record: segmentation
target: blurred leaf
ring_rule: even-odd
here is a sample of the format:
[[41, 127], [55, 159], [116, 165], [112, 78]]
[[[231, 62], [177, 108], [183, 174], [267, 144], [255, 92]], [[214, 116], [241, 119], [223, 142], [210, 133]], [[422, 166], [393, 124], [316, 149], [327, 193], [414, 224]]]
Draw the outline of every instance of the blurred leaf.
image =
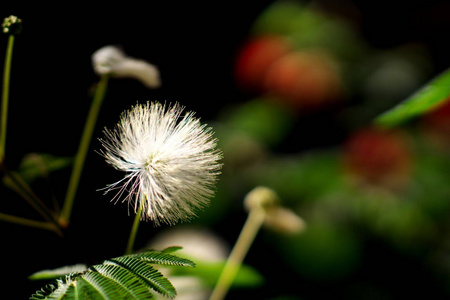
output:
[[304, 233], [293, 236], [280, 236], [277, 242], [283, 255], [284, 260], [296, 271], [306, 277], [316, 280], [334, 280], [348, 276], [358, 267], [361, 261], [362, 251], [362, 246], [357, 236], [347, 229], [331, 223], [309, 220], [307, 229]]
[[276, 190], [285, 203], [294, 204], [300, 201], [313, 201], [323, 195], [327, 194], [336, 190], [341, 184], [342, 177], [339, 165], [339, 157], [335, 151], [317, 151], [297, 156], [276, 158], [257, 168], [252, 169], [246, 176], [246, 179], [251, 181], [252, 185], [264, 185]]
[[423, 141], [419, 140], [420, 147], [416, 147], [415, 165], [414, 182], [411, 186], [406, 197], [412, 201], [417, 202], [421, 209], [431, 217], [440, 220], [447, 220], [450, 208], [450, 187], [448, 183], [450, 180], [450, 174], [448, 171], [450, 167], [450, 158], [447, 153], [442, 153], [431, 148], [427, 140]]
[[450, 70], [447, 70], [428, 83], [411, 96], [391, 109], [376, 118], [375, 123], [382, 126], [389, 127], [398, 125], [412, 118], [423, 114], [435, 108], [440, 104], [447, 100], [450, 95]]
[[178, 251], [182, 249], [182, 247], [178, 246], [170, 246], [172, 247], [168, 247], [161, 251], [162, 253], [166, 253], [170, 254], [174, 252]]
[[379, 216], [379, 221], [377, 225], [378, 232], [387, 236], [393, 244], [403, 249], [410, 251], [417, 246], [423, 246], [426, 240], [434, 237], [435, 231], [434, 225], [418, 206], [413, 203], [406, 202], [408, 203], [402, 203], [394, 209], [390, 209]]
[[268, 145], [273, 145], [279, 142], [284, 138], [293, 122], [293, 115], [285, 108], [270, 102], [270, 100], [263, 98], [257, 98], [237, 106], [225, 116], [224, 121], [228, 128], [245, 134], [262, 143]]
[[50, 172], [58, 170], [69, 166], [72, 162], [72, 158], [68, 157], [57, 157], [49, 154], [41, 153], [30, 153], [23, 158], [19, 167], [18, 172], [25, 181], [29, 183], [39, 177], [43, 177], [47, 176]]
[[287, 35], [298, 30], [299, 28], [298, 21], [299, 23], [299, 17], [305, 8], [298, 3], [290, 1], [276, 1], [276, 2], [267, 7], [258, 17], [255, 21], [252, 29], [254, 34], [274, 34]]
[[424, 246], [435, 236], [436, 230], [434, 223], [420, 205], [420, 202], [407, 198], [406, 194], [396, 195], [386, 190], [380, 189], [374, 189], [360, 188], [358, 192], [352, 194], [348, 194], [343, 203], [351, 212], [360, 225], [364, 224], [373, 234], [384, 239], [401, 250], [414, 251]]
[[[189, 275], [199, 277], [204, 283], [210, 287], [214, 287], [225, 265], [225, 262], [203, 262], [196, 260], [196, 269], [180, 268], [176, 268], [170, 269], [173, 271], [172, 275], [176, 276], [185, 275]], [[257, 287], [262, 285], [264, 281], [263, 276], [256, 270], [250, 266], [246, 265], [242, 265], [237, 274], [231, 286], [235, 288], [252, 287]]]
[[365, 51], [365, 46], [362, 39], [358, 37], [355, 31], [345, 20], [330, 16], [323, 13], [318, 9], [313, 9], [310, 7], [305, 7], [298, 2], [290, 1], [276, 1], [260, 14], [253, 24], [252, 33], [256, 35], [276, 35], [287, 36], [297, 48], [322, 48], [330, 51], [339, 57], [352, 60], [359, 58]]

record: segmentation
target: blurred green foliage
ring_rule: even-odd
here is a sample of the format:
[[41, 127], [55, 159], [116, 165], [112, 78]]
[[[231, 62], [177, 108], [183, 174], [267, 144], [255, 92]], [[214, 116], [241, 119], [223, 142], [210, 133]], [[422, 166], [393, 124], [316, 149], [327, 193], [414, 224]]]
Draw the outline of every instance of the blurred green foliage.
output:
[[[214, 127], [221, 147], [224, 151], [224, 167], [222, 181], [215, 201], [228, 203], [221, 206], [220, 212], [223, 218], [241, 208], [241, 199], [252, 187], [262, 185], [275, 189], [285, 205], [291, 208], [306, 221], [307, 228], [304, 233], [293, 235], [267, 234], [262, 242], [271, 245], [287, 267], [301, 278], [316, 282], [338, 282], [349, 280], [368, 265], [367, 248], [374, 241], [388, 248], [443, 279], [436, 284], [450, 282], [450, 265], [440, 262], [450, 260], [449, 231], [447, 220], [450, 214], [450, 161], [449, 148], [441, 146], [446, 142], [433, 140], [430, 130], [422, 126], [424, 117], [449, 96], [448, 71], [428, 83], [424, 80], [430, 76], [431, 62], [426, 52], [418, 45], [406, 45], [393, 49], [371, 49], [350, 24], [338, 18], [297, 2], [276, 1], [256, 19], [249, 34], [249, 39], [256, 36], [275, 35], [287, 38], [295, 47], [295, 51], [310, 49], [329, 52], [340, 66], [343, 83], [347, 88], [344, 101], [336, 107], [321, 107], [311, 114], [294, 112], [282, 99], [273, 99], [274, 95], [262, 93], [241, 104], [226, 108]], [[399, 162], [390, 154], [396, 146], [392, 145], [377, 152], [372, 150], [382, 146], [376, 142], [366, 145], [361, 157], [370, 157], [379, 153], [387, 153], [385, 158], [393, 168], [386, 168], [380, 179], [366, 178], [367, 174], [349, 171], [347, 140], [360, 130], [374, 127], [382, 133], [385, 128], [401, 124], [401, 133], [407, 137], [405, 159], [407, 166], [404, 173], [396, 173], [395, 166]], [[279, 146], [290, 142], [303, 118], [311, 118], [331, 110], [337, 126], [346, 127], [346, 134], [336, 143], [328, 147], [295, 150], [296, 145], [291, 145], [289, 153], [277, 152]], [[375, 295], [387, 295], [386, 291], [375, 283], [369, 287]], [[310, 133], [312, 137], [322, 124], [310, 121]], [[308, 138], [297, 135], [299, 140]], [[413, 116], [416, 122], [409, 122]], [[380, 265], [384, 257], [379, 257]]]
[[407, 99], [394, 108], [389, 110], [377, 118], [377, 123], [382, 126], [395, 126], [412, 118], [421, 115], [430, 111], [446, 100], [447, 100], [450, 95], [450, 71], [445, 71], [423, 87]]

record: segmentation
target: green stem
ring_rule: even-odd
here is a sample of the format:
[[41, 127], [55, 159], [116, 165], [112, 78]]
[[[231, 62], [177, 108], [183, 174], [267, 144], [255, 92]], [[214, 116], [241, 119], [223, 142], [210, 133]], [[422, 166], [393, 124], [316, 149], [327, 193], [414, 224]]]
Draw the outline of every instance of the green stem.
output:
[[264, 220], [265, 213], [264, 208], [258, 207], [251, 210], [236, 243], [231, 252], [213, 291], [209, 299], [210, 300], [220, 300], [224, 298], [230, 287], [241, 265]]
[[136, 214], [133, 224], [130, 234], [125, 253], [125, 255], [131, 254], [133, 252], [133, 248], [136, 237], [140, 222], [140, 219], [142, 211], [142, 207], [139, 207], [138, 211]]
[[14, 41], [14, 35], [9, 35], [6, 55], [5, 60], [3, 82], [2, 101], [1, 112], [0, 135], [0, 163], [4, 161], [5, 155], [6, 134], [8, 109], [9, 93], [10, 78], [11, 68], [12, 56]]
[[8, 222], [26, 226], [53, 231], [54, 231], [58, 234], [60, 234], [60, 231], [56, 228], [54, 224], [47, 222], [37, 221], [19, 217], [10, 215], [8, 214], [0, 213], [0, 220]]
[[55, 230], [59, 235], [63, 235], [60, 230], [59, 225], [51, 211], [47, 208], [43, 202], [37, 197], [28, 185], [16, 172], [5, 170], [5, 174], [4, 181], [5, 185], [17, 192], [21, 196], [39, 213], [40, 213], [47, 222], [53, 224]]
[[86, 122], [83, 134], [80, 142], [78, 151], [75, 157], [74, 164], [67, 191], [60, 218], [60, 224], [65, 227], [69, 224], [71, 214], [76, 193], [90, 143], [100, 109], [102, 103], [107, 89], [108, 79], [108, 75], [103, 75], [101, 78], [96, 90]]

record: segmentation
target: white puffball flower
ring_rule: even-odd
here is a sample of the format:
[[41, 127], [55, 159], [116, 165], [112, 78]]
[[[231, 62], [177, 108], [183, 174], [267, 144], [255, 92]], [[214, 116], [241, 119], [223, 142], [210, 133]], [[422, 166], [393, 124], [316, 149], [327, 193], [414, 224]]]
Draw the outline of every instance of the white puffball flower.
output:
[[130, 57], [125, 54], [122, 50], [115, 46], [105, 46], [93, 53], [92, 60], [94, 71], [99, 75], [109, 74], [114, 77], [121, 78], [133, 78], [138, 80], [149, 88], [158, 88], [161, 84], [158, 67], [143, 60]]
[[139, 104], [124, 112], [117, 127], [112, 131], [105, 129], [105, 139], [101, 141], [105, 149], [102, 153], [108, 163], [117, 169], [127, 172], [126, 176], [121, 180], [108, 186], [106, 192], [113, 190], [119, 190], [113, 200], [121, 198], [123, 194], [127, 193], [123, 200], [133, 205], [135, 212], [142, 208], [141, 219], [153, 221], [157, 225], [164, 223], [171, 225], [179, 221], [189, 220], [194, 216], [196, 210], [205, 206], [214, 192], [214, 185], [220, 172], [222, 153], [216, 146], [217, 142], [210, 127], [201, 124], [199, 119], [195, 118], [193, 112], [189, 112], [182, 115], [183, 109], [178, 103], [168, 106], [155, 102], [145, 104]]

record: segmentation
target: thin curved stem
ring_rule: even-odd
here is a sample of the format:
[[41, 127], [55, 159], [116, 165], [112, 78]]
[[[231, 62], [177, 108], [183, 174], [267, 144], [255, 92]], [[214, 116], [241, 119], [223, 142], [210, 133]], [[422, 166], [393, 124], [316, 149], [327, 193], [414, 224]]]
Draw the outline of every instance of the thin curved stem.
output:
[[4, 170], [5, 174], [4, 180], [4, 184], [16, 192], [30, 204], [48, 223], [53, 224], [54, 228], [54, 231], [58, 233], [58, 235], [62, 236], [62, 233], [60, 229], [59, 224], [55, 218], [55, 216], [45, 205], [34, 193], [25, 181], [17, 173], [12, 171]]
[[54, 231], [60, 236], [60, 232], [58, 228], [52, 223], [40, 221], [33, 220], [15, 216], [7, 214], [1, 213], [0, 214], [0, 220], [25, 226]]
[[6, 134], [7, 126], [8, 104], [9, 100], [9, 96], [10, 76], [11, 70], [12, 56], [14, 41], [14, 35], [10, 34], [8, 40], [7, 50], [6, 52], [4, 69], [3, 80], [2, 101], [1, 110], [0, 133], [0, 163], [4, 162], [5, 156]]
[[87, 154], [92, 136], [98, 116], [107, 88], [109, 76], [103, 75], [100, 80], [97, 87], [86, 122], [79, 146], [78, 152], [76, 154], [72, 171], [65, 199], [61, 212], [60, 223], [65, 228], [69, 223], [74, 201]]
[[125, 255], [131, 254], [133, 252], [133, 248], [137, 233], [140, 223], [140, 219], [142, 211], [142, 207], [141, 206], [136, 214], [133, 224], [130, 234], [125, 253]]
[[244, 225], [236, 243], [231, 252], [213, 291], [209, 299], [212, 300], [220, 300], [224, 298], [241, 266], [243, 261], [261, 226], [264, 220], [265, 213], [264, 208], [258, 207], [251, 210]]

